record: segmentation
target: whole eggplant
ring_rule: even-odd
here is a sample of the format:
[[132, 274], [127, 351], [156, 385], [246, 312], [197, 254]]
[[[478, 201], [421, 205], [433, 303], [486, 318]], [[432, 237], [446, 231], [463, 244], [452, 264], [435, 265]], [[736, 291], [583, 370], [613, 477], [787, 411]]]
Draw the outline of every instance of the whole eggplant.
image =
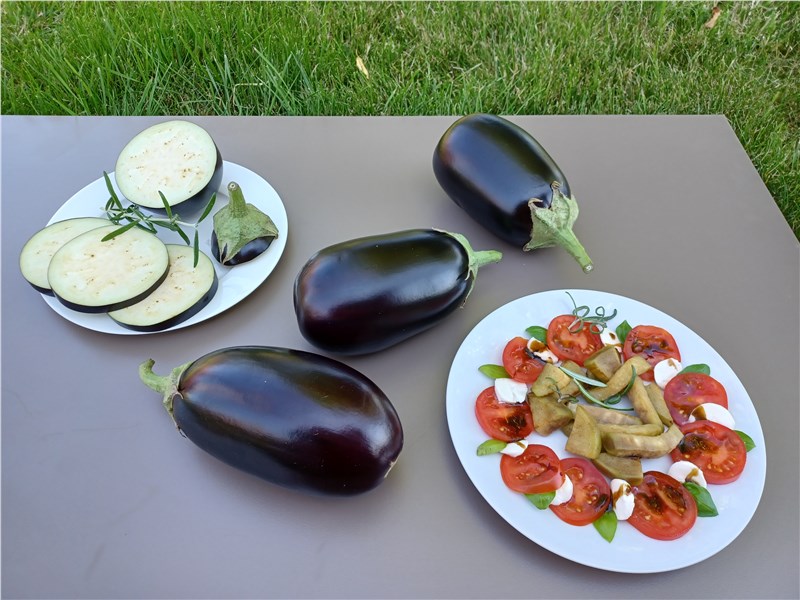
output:
[[473, 288], [478, 269], [483, 265], [500, 260], [502, 255], [495, 251], [474, 252], [466, 239], [461, 235], [434, 229], [414, 229], [365, 237], [339, 243], [320, 250], [309, 259], [297, 276], [294, 287], [294, 308], [301, 333], [309, 342], [326, 351], [344, 354], [364, 354], [385, 349], [434, 326], [462, 305]]
[[304, 492], [341, 496], [356, 495], [372, 489], [382, 482], [397, 459], [403, 446], [403, 431], [398, 415], [388, 398], [372, 381], [356, 370], [334, 359], [303, 351], [263, 346], [244, 346], [217, 350], [173, 370], [169, 376], [161, 377], [153, 373], [153, 361], [149, 360], [140, 365], [140, 377], [145, 384], [163, 394], [165, 407], [181, 432], [199, 447], [227, 464], [276, 484]]
[[479, 223], [501, 239], [527, 250], [556, 245], [561, 245], [577, 260], [586, 273], [592, 269], [592, 261], [571, 229], [578, 215], [578, 205], [571, 193], [566, 176], [538, 141], [517, 125], [499, 116], [487, 114], [472, 114], [459, 119], [449, 127], [436, 146], [433, 157], [433, 168], [436, 179], [449, 197]]

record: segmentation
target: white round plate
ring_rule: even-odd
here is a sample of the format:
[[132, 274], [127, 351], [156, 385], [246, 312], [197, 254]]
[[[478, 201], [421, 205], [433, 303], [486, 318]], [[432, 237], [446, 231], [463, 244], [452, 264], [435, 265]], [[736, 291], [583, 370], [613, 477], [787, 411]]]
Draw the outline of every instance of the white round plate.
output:
[[[211, 318], [229, 309], [249, 295], [263, 283], [276, 266], [285, 248], [288, 234], [288, 222], [286, 210], [277, 192], [267, 181], [253, 172], [232, 162], [224, 161], [222, 178], [212, 213], [199, 226], [200, 249], [210, 257], [215, 265], [219, 281], [218, 290], [207, 306], [186, 321], [162, 331], [171, 331], [193, 325]], [[228, 203], [227, 186], [232, 180], [238, 183], [246, 200], [270, 216], [279, 231], [279, 235], [261, 255], [250, 261], [233, 267], [221, 266], [211, 255], [211, 235], [213, 231], [213, 214]], [[105, 181], [102, 177], [75, 193], [53, 216], [47, 224], [69, 218], [89, 216], [105, 217], [104, 207], [109, 197]], [[52, 296], [42, 295], [44, 299], [53, 310], [66, 319], [82, 327], [104, 333], [126, 335], [140, 335], [147, 332], [132, 331], [117, 324], [105, 314], [95, 314], [83, 313], [69, 309]], [[185, 244], [177, 233], [158, 227], [158, 236], [166, 243]], [[123, 198], [117, 187], [113, 172], [109, 173], [109, 178], [119, 197]], [[181, 215], [182, 220], [194, 223], [199, 215]], [[192, 228], [184, 228], [191, 240], [193, 236]]]
[[[620, 323], [658, 325], [672, 333], [680, 350], [684, 366], [701, 363], [709, 365], [711, 374], [725, 386], [736, 429], [750, 435], [756, 447], [748, 453], [745, 470], [738, 480], [726, 485], [710, 485], [709, 490], [720, 514], [715, 517], [698, 518], [694, 528], [675, 541], [657, 541], [644, 536], [627, 523], [620, 521], [612, 543], [604, 540], [592, 525], [579, 527], [562, 522], [549, 510], [538, 510], [522, 495], [509, 490], [502, 481], [499, 468], [500, 454], [476, 456], [477, 446], [488, 439], [475, 419], [474, 404], [479, 393], [493, 382], [477, 370], [483, 364], [502, 364], [501, 355], [506, 342], [516, 336], [526, 337], [525, 328], [536, 325], [546, 327], [554, 316], [572, 313], [574, 306], [565, 289], [538, 293], [512, 301], [486, 316], [467, 336], [457, 352], [449, 374], [446, 393], [446, 411], [449, 429], [456, 452], [471, 481], [496, 512], [521, 533], [539, 545], [569, 560], [603, 570], [630, 573], [652, 573], [679, 569], [699, 562], [722, 550], [740, 534], [752, 517], [760, 501], [766, 474], [766, 455], [762, 429], [754, 407], [743, 385], [721, 356], [694, 332], [670, 316], [641, 302], [605, 292], [582, 290], [569, 290], [578, 306], [604, 307], [608, 316], [616, 309], [618, 315], [609, 323], [612, 330]], [[529, 440], [550, 446], [561, 458], [571, 456], [563, 449], [567, 438], [559, 430], [546, 438], [533, 433]], [[672, 461], [668, 457], [643, 461], [644, 470], [667, 470]]]

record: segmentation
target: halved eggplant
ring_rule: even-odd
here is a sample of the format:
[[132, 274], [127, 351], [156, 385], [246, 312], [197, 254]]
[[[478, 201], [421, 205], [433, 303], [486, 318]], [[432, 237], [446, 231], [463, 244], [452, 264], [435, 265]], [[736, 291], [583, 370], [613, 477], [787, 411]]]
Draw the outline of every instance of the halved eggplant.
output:
[[84, 232], [111, 224], [108, 219], [96, 217], [79, 217], [54, 222], [34, 234], [26, 243], [21, 250], [19, 260], [20, 269], [23, 276], [34, 288], [41, 293], [52, 296], [53, 294], [47, 275], [49, 265], [54, 254], [66, 243]]
[[158, 288], [138, 303], [108, 313], [111, 318], [125, 328], [137, 331], [150, 332], [160, 331], [182, 323], [202, 310], [213, 299], [218, 287], [218, 279], [213, 263], [207, 255], [200, 251], [198, 255], [198, 264], [194, 266], [194, 251], [191, 246], [168, 244], [169, 268], [167, 276]]
[[169, 258], [166, 246], [158, 237], [145, 230], [134, 228], [105, 241], [105, 237], [119, 229], [118, 225], [113, 224], [88, 231], [65, 243], [53, 256], [48, 267], [48, 280], [55, 297], [67, 307], [80, 312], [97, 313], [112, 311], [137, 303], [155, 290], [168, 274]]
[[152, 369], [154, 361], [148, 360], [140, 365], [140, 377], [145, 384], [162, 394], [164, 405], [180, 431], [197, 446], [225, 463], [278, 485], [309, 493], [348, 496], [370, 491], [383, 481], [400, 454], [403, 444], [403, 432], [400, 420], [391, 402], [375, 383], [356, 370], [334, 359], [308, 352], [275, 347], [245, 346], [218, 350], [176, 368], [166, 377], [157, 376]]
[[121, 152], [117, 160], [114, 175], [120, 191], [129, 201], [137, 205], [160, 213], [165, 210], [159, 191], [163, 194], [170, 206], [179, 209], [184, 217], [204, 206], [219, 186], [223, 175], [223, 160], [218, 148], [208, 132], [201, 127], [188, 121], [175, 120], [160, 123], [144, 130], [131, 139]]

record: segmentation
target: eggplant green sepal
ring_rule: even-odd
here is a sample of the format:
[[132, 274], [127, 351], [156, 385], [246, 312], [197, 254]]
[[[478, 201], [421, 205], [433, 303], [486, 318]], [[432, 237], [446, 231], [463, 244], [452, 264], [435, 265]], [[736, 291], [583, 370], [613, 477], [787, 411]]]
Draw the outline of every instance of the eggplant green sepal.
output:
[[471, 281], [470, 288], [464, 300], [465, 302], [474, 287], [479, 269], [488, 264], [499, 262], [503, 256], [500, 251], [493, 250], [475, 251], [465, 236], [459, 233], [455, 233], [440, 229], [433, 229], [449, 236], [455, 239], [463, 246], [468, 258], [468, 271], [466, 275]]
[[[255, 206], [246, 202], [240, 186], [236, 182], [232, 182], [227, 185], [230, 198], [229, 204], [221, 209], [214, 215], [213, 228], [219, 250], [219, 256], [214, 256], [223, 264], [227, 264], [237, 256], [245, 246], [256, 240], [271, 240], [278, 237], [279, 232], [275, 224], [270, 217]], [[264, 249], [269, 245], [265, 244]]]
[[166, 376], [160, 376], [154, 373], [153, 368], [155, 362], [153, 359], [149, 359], [140, 364], [139, 369], [139, 375], [142, 382], [147, 386], [157, 392], [162, 394], [162, 403], [165, 409], [171, 417], [176, 428], [180, 429], [175, 419], [173, 409], [173, 403], [175, 396], [180, 395], [179, 388], [181, 378], [184, 372], [192, 365], [194, 361], [188, 362], [175, 368]]
[[577, 261], [586, 274], [593, 269], [593, 263], [587, 252], [573, 231], [573, 227], [579, 212], [578, 203], [574, 197], [564, 195], [555, 185], [551, 204], [546, 207], [542, 206], [539, 199], [533, 197], [528, 203], [531, 214], [532, 224], [530, 240], [522, 249], [526, 251], [553, 246], [561, 246]]

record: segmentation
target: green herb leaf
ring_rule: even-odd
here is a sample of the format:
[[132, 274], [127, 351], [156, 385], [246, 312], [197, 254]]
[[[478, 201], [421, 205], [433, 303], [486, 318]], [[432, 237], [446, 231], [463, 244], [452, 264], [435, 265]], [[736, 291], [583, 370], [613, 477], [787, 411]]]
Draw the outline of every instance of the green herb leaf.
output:
[[158, 193], [161, 199], [167, 215], [171, 220], [173, 216], [173, 215], [171, 207], [164, 194], [160, 191]]
[[573, 304], [574, 308], [571, 314], [575, 316], [575, 320], [568, 326], [568, 331], [575, 333], [580, 332], [586, 324], [591, 332], [597, 334], [601, 333], [612, 319], [618, 314], [615, 308], [611, 315], [606, 315], [606, 309], [601, 306], [596, 308], [592, 316], [590, 307], [586, 305], [581, 306], [577, 306], [571, 294], [566, 292]]
[[734, 430], [744, 443], [747, 452], [749, 452], [756, 447], [754, 440], [750, 436], [743, 432], [738, 430]]
[[479, 367], [479, 371], [488, 377], [492, 379], [505, 378], [510, 378], [510, 376], [503, 366], [499, 365], [491, 364], [486, 364]]
[[632, 328], [629, 323], [625, 320], [617, 326], [615, 332], [620, 342], [620, 343], [624, 343], [625, 339]]
[[212, 194], [210, 199], [203, 212], [197, 221], [198, 224], [202, 222], [211, 212], [215, 204], [216, 200], [216, 192]]
[[195, 229], [194, 239], [193, 256], [193, 267], [197, 267], [199, 260], [199, 230]]
[[526, 498], [537, 508], [541, 510], [547, 509], [555, 496], [555, 491], [550, 492], [535, 494], [525, 494]]
[[489, 439], [484, 442], [478, 446], [476, 453], [479, 456], [489, 455], [501, 452], [506, 446], [506, 442], [494, 439]]
[[707, 489], [691, 481], [688, 481], [683, 484], [692, 495], [696, 501], [699, 517], [713, 517], [719, 514], [711, 496]]
[[679, 373], [702, 373], [710, 376], [710, 367], [705, 364], [695, 364], [684, 367]]
[[131, 222], [111, 232], [104, 236], [101, 240], [103, 242], [108, 241], [126, 232], [136, 226], [138, 224], [135, 222]]
[[617, 529], [618, 521], [616, 514], [612, 511], [606, 511], [603, 515], [593, 522], [594, 527], [603, 538], [609, 543], [613, 541]]
[[598, 380], [593, 379], [574, 372], [567, 369], [561, 366], [559, 366], [560, 369], [574, 380], [591, 385], [595, 387], [606, 387], [606, 384]]
[[547, 333], [547, 329], [543, 327], [539, 326], [531, 326], [525, 330], [530, 336], [536, 339], [541, 342], [546, 344]]

